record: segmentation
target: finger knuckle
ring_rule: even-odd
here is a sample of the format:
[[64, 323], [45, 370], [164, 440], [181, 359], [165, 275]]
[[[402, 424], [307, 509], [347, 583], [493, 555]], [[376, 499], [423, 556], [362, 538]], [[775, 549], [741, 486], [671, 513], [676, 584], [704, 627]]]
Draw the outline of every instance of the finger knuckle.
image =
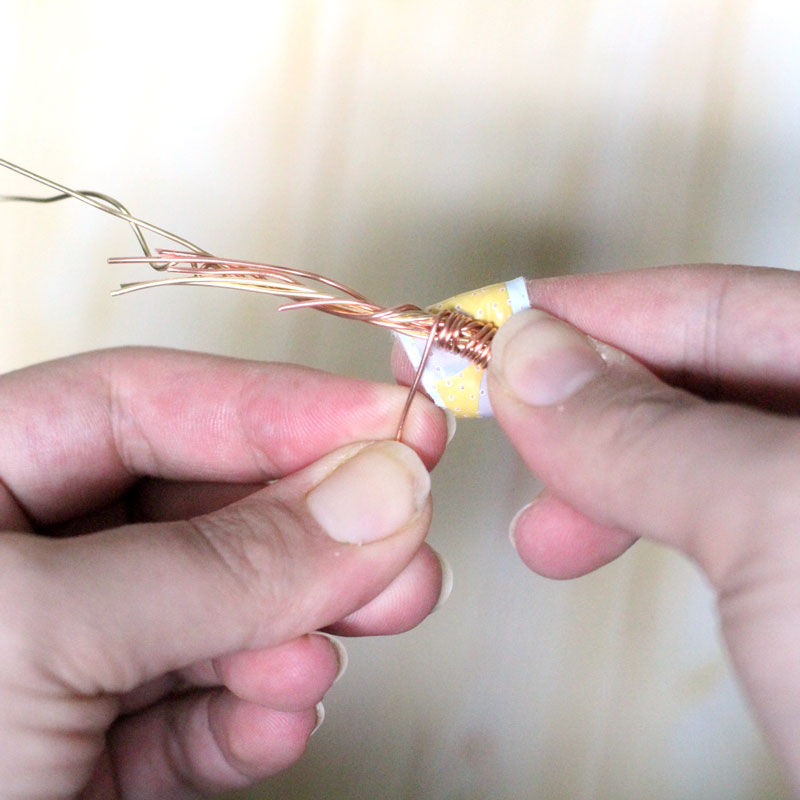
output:
[[110, 435], [113, 446], [123, 466], [133, 473], [159, 474], [159, 460], [156, 450], [147, 435], [145, 428], [140, 421], [142, 411], [133, 409], [130, 400], [122, 386], [117, 383], [111, 383], [108, 396]]
[[297, 560], [293, 557], [295, 533], [301, 523], [291, 509], [272, 501], [267, 508], [264, 503], [237, 503], [215, 513], [191, 519], [186, 523], [190, 537], [225, 577], [228, 584], [248, 602], [277, 607], [285, 601], [284, 592], [292, 584], [291, 573]]
[[611, 445], [616, 458], [625, 463], [645, 463], [655, 441], [673, 424], [687, 420], [687, 413], [694, 404], [689, 396], [665, 386], [657, 385], [643, 392], [639, 386], [631, 386], [622, 390], [613, 400], [614, 406], [612, 413], [606, 416], [606, 428], [603, 436]]

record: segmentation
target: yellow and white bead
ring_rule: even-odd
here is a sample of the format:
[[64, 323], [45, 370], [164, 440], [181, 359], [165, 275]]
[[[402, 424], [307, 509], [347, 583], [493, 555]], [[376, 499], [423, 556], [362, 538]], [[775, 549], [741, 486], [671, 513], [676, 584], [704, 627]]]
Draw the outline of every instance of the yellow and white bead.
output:
[[[486, 372], [463, 357], [440, 350], [433, 349], [421, 379], [423, 388], [436, 404], [451, 411], [458, 417], [483, 417], [492, 416], [486, 385]], [[431, 306], [428, 310], [434, 313], [441, 310], [455, 310], [479, 320], [501, 325], [514, 313], [530, 307], [526, 284], [522, 277], [511, 281], [496, 284], [461, 294]], [[419, 365], [425, 345], [424, 340], [402, 335], [400, 339], [412, 365], [416, 369]]]

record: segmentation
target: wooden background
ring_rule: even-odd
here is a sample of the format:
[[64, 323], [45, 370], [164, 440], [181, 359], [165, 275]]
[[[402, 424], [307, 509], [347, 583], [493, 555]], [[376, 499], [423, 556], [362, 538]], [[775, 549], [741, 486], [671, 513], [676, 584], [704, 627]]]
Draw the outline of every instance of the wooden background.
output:
[[[324, 2], [201, 3], [9, 0], [0, 3], [0, 155], [71, 185], [113, 194], [138, 214], [219, 253], [298, 266], [329, 274], [386, 303], [426, 302], [504, 278], [617, 269], [678, 262], [723, 261], [790, 266], [798, 264], [800, 178], [800, 14], [796, 3], [735, 0], [600, 0]], [[299, 765], [247, 796], [283, 800], [400, 798], [432, 800], [782, 798], [786, 790], [748, 714], [719, 645], [711, 595], [693, 568], [663, 550], [639, 545], [617, 563], [581, 580], [557, 584], [532, 575], [518, 562], [506, 538], [507, 522], [536, 488], [492, 422], [463, 423], [433, 481], [437, 511], [431, 541], [453, 564], [456, 582], [451, 601], [417, 630], [396, 638], [350, 642], [351, 668], [327, 699], [328, 718]], [[179, 347], [256, 358], [290, 360], [353, 375], [389, 379], [387, 334], [304, 311], [278, 318], [272, 300], [200, 289], [172, 289], [112, 299], [108, 292], [122, 280], [146, 276], [146, 269], [109, 267], [104, 258], [136, 252], [128, 228], [75, 202], [45, 207], [0, 205], [0, 370], [83, 350], [132, 343]], [[0, 191], [38, 192], [36, 186], [0, 173]], [[478, 505], [475, 491], [488, 482], [487, 501]]]

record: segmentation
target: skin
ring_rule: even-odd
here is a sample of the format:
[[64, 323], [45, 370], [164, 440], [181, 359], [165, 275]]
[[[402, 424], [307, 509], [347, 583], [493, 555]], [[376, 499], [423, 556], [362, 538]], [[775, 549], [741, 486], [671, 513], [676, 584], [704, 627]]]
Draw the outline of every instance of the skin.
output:
[[[795, 792], [800, 794], [800, 459], [800, 274], [781, 270], [702, 265], [530, 281], [529, 292], [535, 311], [508, 323], [497, 333], [489, 373], [489, 391], [497, 419], [508, 437], [545, 486], [543, 494], [515, 518], [512, 536], [522, 560], [534, 571], [557, 579], [580, 576], [616, 558], [640, 536], [679, 550], [701, 567], [716, 592], [722, 631], [734, 665], [768, 737], [784, 764]], [[566, 365], [585, 373], [572, 392], [554, 402], [531, 402], [520, 397], [520, 387], [539, 400], [565, 379]], [[514, 344], [521, 330], [531, 324], [527, 353]], [[588, 377], [585, 368], [599, 352], [603, 356]]]
[[[261, 364], [153, 349], [129, 349], [93, 353], [40, 365], [0, 377], [0, 729], [0, 798], [185, 798], [247, 786], [289, 765], [300, 756], [317, 722], [315, 707], [336, 677], [340, 664], [337, 648], [316, 630], [355, 635], [401, 632], [420, 622], [436, 605], [442, 582], [440, 561], [423, 540], [431, 520], [426, 477], [444, 449], [446, 429], [442, 413], [425, 400], [415, 402], [406, 437], [411, 446], [378, 444], [426, 479], [407, 483], [424, 496], [396, 529], [372, 531], [382, 513], [361, 515], [359, 534], [381, 534], [378, 540], [358, 546], [328, 537], [309, 499], [334, 472], [345, 496], [345, 516], [374, 500], [346, 486], [337, 468], [370, 451], [369, 441], [390, 439], [405, 398], [405, 390], [278, 364]], [[401, 496], [403, 486], [386, 489]]]

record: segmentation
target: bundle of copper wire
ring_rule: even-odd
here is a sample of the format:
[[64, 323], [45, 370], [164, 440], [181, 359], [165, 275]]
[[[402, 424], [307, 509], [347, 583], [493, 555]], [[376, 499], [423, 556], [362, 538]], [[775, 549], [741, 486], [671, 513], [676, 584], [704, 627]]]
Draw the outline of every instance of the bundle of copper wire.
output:
[[[491, 342], [497, 327], [493, 323], [480, 321], [454, 310], [446, 310], [433, 314], [409, 303], [388, 308], [376, 305], [355, 290], [327, 277], [315, 273], [274, 265], [204, 256], [199, 258], [197, 253], [159, 249], [159, 270], [177, 274], [170, 277], [122, 285], [113, 295], [166, 285], [196, 285], [256, 292], [280, 297], [290, 301], [280, 306], [281, 311], [304, 308], [314, 308], [339, 317], [358, 320], [418, 338], [432, 339], [432, 345], [463, 356], [480, 367], [487, 367], [491, 357]], [[108, 259], [111, 264], [152, 263], [152, 255]], [[336, 294], [315, 288], [302, 281], [320, 284], [334, 290]]]
[[[111, 197], [92, 191], [76, 191], [36, 174], [0, 158], [0, 165], [59, 191], [54, 197], [4, 196], [6, 200], [50, 202], [72, 197], [130, 224], [143, 252], [141, 256], [108, 259], [111, 264], [144, 263], [161, 272], [171, 273], [168, 277], [122, 285], [113, 295], [166, 285], [195, 285], [255, 292], [279, 297], [288, 300], [278, 310], [313, 308], [339, 317], [358, 320], [403, 334], [427, 340], [400, 419], [395, 438], [401, 440], [408, 413], [432, 348], [436, 347], [464, 357], [481, 368], [488, 366], [491, 356], [491, 343], [497, 329], [493, 323], [480, 321], [454, 310], [442, 310], [432, 313], [412, 304], [383, 307], [375, 304], [353, 289], [319, 274], [291, 268], [253, 262], [218, 258], [185, 239], [131, 215], [123, 205]], [[184, 246], [187, 250], [160, 249], [152, 253], [144, 236], [143, 228]]]

